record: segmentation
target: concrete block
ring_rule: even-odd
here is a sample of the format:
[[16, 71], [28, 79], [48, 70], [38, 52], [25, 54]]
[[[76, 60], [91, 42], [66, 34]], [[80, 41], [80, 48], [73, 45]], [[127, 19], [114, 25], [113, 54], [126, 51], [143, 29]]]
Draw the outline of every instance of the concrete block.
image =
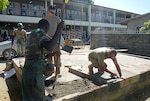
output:
[[140, 77], [141, 76], [138, 75], [134, 76], [122, 81], [121, 83], [120, 81], [120, 88], [122, 88], [126, 86], [131, 85], [133, 83], [135, 83], [139, 81]]
[[[146, 72], [141, 74], [140, 77], [140, 82], [144, 81], [149, 78], [150, 78], [150, 71], [148, 71]], [[149, 79], [149, 81], [150, 81], [150, 80]]]
[[115, 91], [119, 89], [120, 89], [120, 82], [115, 82], [117, 83], [113, 83], [108, 86], [109, 88], [109, 92]]

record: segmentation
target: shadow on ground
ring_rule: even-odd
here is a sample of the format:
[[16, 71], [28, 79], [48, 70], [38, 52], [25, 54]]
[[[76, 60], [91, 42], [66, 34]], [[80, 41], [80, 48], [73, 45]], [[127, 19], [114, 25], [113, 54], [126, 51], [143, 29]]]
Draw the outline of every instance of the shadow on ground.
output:
[[5, 80], [8, 88], [8, 91], [11, 101], [23, 101], [21, 100], [22, 98], [22, 93], [21, 88], [21, 84], [18, 80], [16, 76], [17, 75], [13, 75], [13, 76]]

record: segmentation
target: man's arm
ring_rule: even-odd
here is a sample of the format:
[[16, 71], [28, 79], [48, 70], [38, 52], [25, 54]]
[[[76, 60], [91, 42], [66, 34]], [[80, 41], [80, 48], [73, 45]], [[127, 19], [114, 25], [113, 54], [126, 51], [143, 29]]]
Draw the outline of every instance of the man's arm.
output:
[[14, 29], [12, 37], [12, 41], [11, 45], [13, 45], [14, 41], [14, 39], [16, 36], [16, 34], [14, 33], [16, 33]]
[[106, 68], [104, 64], [105, 63], [99, 65], [100, 70], [101, 69], [104, 70], [104, 71], [109, 73], [113, 76], [117, 76], [118, 75], [114, 73], [107, 69], [107, 66]]
[[113, 62], [115, 65], [120, 77], [122, 76], [121, 70], [116, 58], [111, 59], [113, 60]]
[[13, 45], [14, 41], [14, 36], [12, 36], [12, 40], [11, 44]]
[[27, 33], [24, 29], [24, 38], [26, 42], [27, 37]]
[[46, 35], [49, 39], [53, 39], [52, 38], [50, 35], [46, 34]]
[[59, 23], [57, 27], [57, 29], [52, 39], [50, 40], [43, 40], [42, 45], [42, 46], [48, 50], [52, 50], [55, 45], [57, 42], [61, 29], [63, 28], [64, 22], [63, 21]]
[[104, 61], [105, 57], [100, 55], [100, 53], [96, 55], [98, 56], [94, 57], [97, 58], [99, 67], [98, 68], [102, 69], [104, 71], [109, 73], [114, 76], [118, 76], [116, 74], [107, 69], [107, 63], [106, 65]]

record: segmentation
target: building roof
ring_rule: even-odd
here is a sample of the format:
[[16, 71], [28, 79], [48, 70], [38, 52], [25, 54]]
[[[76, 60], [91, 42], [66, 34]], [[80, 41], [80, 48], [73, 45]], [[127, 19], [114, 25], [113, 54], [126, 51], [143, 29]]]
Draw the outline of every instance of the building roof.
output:
[[127, 25], [128, 23], [129, 22], [133, 20], [135, 20], [141, 18], [145, 16], [150, 15], [150, 13], [145, 13], [147, 14], [139, 15], [130, 19], [125, 20], [120, 22], [119, 23], [123, 25]]

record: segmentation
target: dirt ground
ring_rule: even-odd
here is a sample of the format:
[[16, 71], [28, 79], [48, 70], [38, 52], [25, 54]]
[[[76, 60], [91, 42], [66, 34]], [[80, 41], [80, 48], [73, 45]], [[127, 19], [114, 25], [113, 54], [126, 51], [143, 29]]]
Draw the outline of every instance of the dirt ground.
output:
[[[93, 89], [98, 86], [96, 85], [91, 81], [87, 79], [82, 79], [84, 80], [78, 79], [80, 80], [76, 80], [69, 82], [61, 83], [57, 82], [54, 84], [56, 84], [54, 89], [52, 89], [53, 85], [48, 85], [50, 86], [46, 87], [46, 91], [50, 93], [48, 93], [49, 95], [47, 96], [53, 99], [56, 99], [67, 95], [70, 94], [72, 94], [85, 91]], [[17, 99], [21, 99], [21, 86], [15, 75], [14, 76], [6, 80], [6, 84], [7, 84], [9, 90], [8, 92], [11, 100], [14, 101], [21, 101]], [[118, 101], [150, 101], [150, 86], [148, 86], [141, 90], [136, 92], [136, 93], [129, 95], [125, 96], [122, 98], [118, 99]], [[4, 99], [3, 101], [5, 101]]]
[[[55, 83], [55, 87], [53, 90], [53, 85], [51, 84], [47, 87], [46, 88], [47, 95], [51, 98], [56, 99], [67, 95], [72, 94], [79, 92], [83, 92], [94, 88], [95, 87], [97, 86], [91, 82], [93, 81], [89, 81], [88, 79], [82, 79], [84, 80], [78, 79], [80, 80], [75, 80], [70, 82], [66, 82], [62, 83], [61, 81], [61, 83], [57, 82]], [[10, 97], [10, 98], [12, 101], [16, 101], [16, 100], [21, 98], [22, 97], [21, 94], [21, 85], [19, 81], [17, 79], [15, 74], [14, 76], [13, 76], [10, 78], [6, 80], [6, 83], [8, 87], [9, 91], [8, 90]]]
[[85, 91], [94, 89], [94, 88], [98, 86], [96, 85], [91, 81], [87, 79], [82, 79], [84, 80], [79, 79], [78, 80], [70, 81], [71, 82], [66, 82], [62, 83], [61, 81], [61, 83], [57, 82], [55, 84], [55, 88], [53, 89], [52, 90], [53, 86], [53, 85], [48, 86], [50, 87], [46, 87], [46, 91], [48, 91], [50, 93], [51, 97], [55, 98], [59, 98], [67, 95], [76, 93], [80, 92], [84, 92]]

